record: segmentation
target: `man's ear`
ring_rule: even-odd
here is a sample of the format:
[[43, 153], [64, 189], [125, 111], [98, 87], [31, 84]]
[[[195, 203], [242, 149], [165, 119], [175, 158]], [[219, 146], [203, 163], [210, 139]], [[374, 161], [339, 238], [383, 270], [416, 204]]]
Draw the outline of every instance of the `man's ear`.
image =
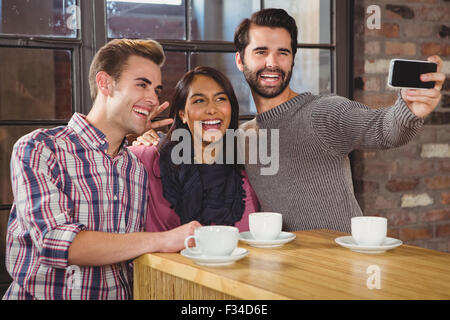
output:
[[237, 68], [238, 68], [242, 73], [244, 69], [243, 65], [243, 62], [241, 58], [241, 56], [239, 52], [236, 52], [235, 59]]
[[98, 92], [103, 94], [105, 96], [111, 96], [112, 94], [112, 88], [113, 80], [111, 76], [107, 73], [103, 71], [99, 71], [96, 76], [96, 80]]

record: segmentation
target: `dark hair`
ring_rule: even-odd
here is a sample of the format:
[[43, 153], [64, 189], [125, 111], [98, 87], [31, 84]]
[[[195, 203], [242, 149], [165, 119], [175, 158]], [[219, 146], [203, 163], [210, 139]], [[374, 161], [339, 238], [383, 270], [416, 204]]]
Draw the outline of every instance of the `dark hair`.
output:
[[291, 45], [292, 53], [294, 57], [297, 51], [297, 41], [298, 29], [295, 20], [285, 10], [281, 9], [267, 8], [269, 9], [264, 9], [257, 12], [253, 13], [250, 19], [244, 19], [237, 28], [234, 35], [234, 43], [242, 59], [243, 59], [245, 49], [249, 43], [249, 30], [252, 24], [259, 26], [264, 26], [274, 28], [283, 28], [287, 30], [291, 37]]
[[239, 123], [239, 104], [232, 85], [228, 78], [223, 73], [213, 68], [204, 66], [200, 66], [188, 72], [180, 79], [175, 88], [175, 92], [170, 106], [169, 117], [174, 119], [174, 121], [166, 136], [161, 142], [158, 147], [160, 151], [170, 148], [175, 144], [171, 142], [171, 137], [174, 130], [182, 128], [189, 130], [188, 124], [184, 124], [179, 114], [179, 110], [184, 110], [191, 85], [196, 76], [201, 75], [206, 76], [214, 80], [222, 87], [230, 102], [231, 106], [231, 117], [230, 124], [228, 129], [238, 129]]

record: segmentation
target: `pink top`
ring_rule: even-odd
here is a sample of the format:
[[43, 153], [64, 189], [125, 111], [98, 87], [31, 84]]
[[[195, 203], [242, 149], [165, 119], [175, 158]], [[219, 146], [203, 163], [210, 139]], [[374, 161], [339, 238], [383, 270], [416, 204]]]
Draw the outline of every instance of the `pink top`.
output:
[[[129, 148], [141, 161], [146, 169], [149, 177], [148, 181], [149, 199], [145, 227], [145, 231], [152, 232], [157, 232], [166, 231], [174, 228], [180, 226], [180, 218], [171, 207], [170, 203], [163, 197], [163, 189], [160, 174], [159, 160], [160, 156], [157, 148], [153, 146], [149, 147], [143, 146], [134, 146]], [[243, 173], [243, 187], [246, 193], [244, 213], [241, 220], [235, 223], [240, 232], [249, 231], [248, 218], [248, 214], [259, 211], [259, 203], [255, 193], [249, 182], [248, 178], [244, 170]]]

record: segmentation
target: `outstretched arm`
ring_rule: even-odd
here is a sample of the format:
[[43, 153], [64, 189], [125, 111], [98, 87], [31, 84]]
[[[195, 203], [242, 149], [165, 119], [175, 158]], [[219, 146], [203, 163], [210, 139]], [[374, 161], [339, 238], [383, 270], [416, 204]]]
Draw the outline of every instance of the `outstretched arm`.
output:
[[69, 248], [69, 254], [68, 259], [69, 265], [82, 265], [95, 266], [110, 265], [135, 258], [145, 253], [154, 252], [177, 252], [184, 248], [184, 241], [186, 237], [193, 234], [195, 228], [201, 226], [196, 220], [174, 229], [163, 232], [143, 232], [124, 234], [118, 234], [90, 231], [81, 231], [73, 240]]
[[[319, 140], [326, 149], [335, 154], [344, 155], [356, 149], [384, 149], [402, 146], [409, 142], [419, 131], [423, 124], [424, 118], [436, 108], [441, 96], [440, 91], [445, 78], [444, 74], [438, 72], [423, 75], [429, 81], [437, 81], [434, 89], [402, 90], [393, 107], [373, 109], [360, 103], [340, 97], [334, 96], [323, 98], [311, 114], [313, 127]], [[437, 63], [439, 71], [441, 68], [442, 62], [439, 57], [435, 56], [428, 59]]]

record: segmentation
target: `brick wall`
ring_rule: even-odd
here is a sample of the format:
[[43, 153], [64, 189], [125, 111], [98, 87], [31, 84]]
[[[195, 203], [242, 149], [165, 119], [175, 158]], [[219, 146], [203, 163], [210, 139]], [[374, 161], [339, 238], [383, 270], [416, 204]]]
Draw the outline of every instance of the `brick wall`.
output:
[[[443, 87], [443, 98], [437, 109], [426, 120], [426, 124], [420, 134], [409, 144], [400, 148], [383, 151], [371, 150], [357, 151], [352, 154], [355, 193], [365, 215], [383, 216], [389, 218], [389, 234], [404, 241], [405, 243], [442, 251], [450, 252], [450, 87], [448, 79]], [[438, 54], [444, 61], [444, 71], [450, 79], [450, 0], [445, 0], [359, 0], [355, 2], [354, 99], [375, 108], [386, 106], [394, 103], [398, 92], [386, 86], [390, 59], [397, 58], [425, 60], [429, 55]], [[366, 11], [369, 5], [378, 5], [381, 9], [381, 29], [369, 30], [366, 22], [370, 15]]]

